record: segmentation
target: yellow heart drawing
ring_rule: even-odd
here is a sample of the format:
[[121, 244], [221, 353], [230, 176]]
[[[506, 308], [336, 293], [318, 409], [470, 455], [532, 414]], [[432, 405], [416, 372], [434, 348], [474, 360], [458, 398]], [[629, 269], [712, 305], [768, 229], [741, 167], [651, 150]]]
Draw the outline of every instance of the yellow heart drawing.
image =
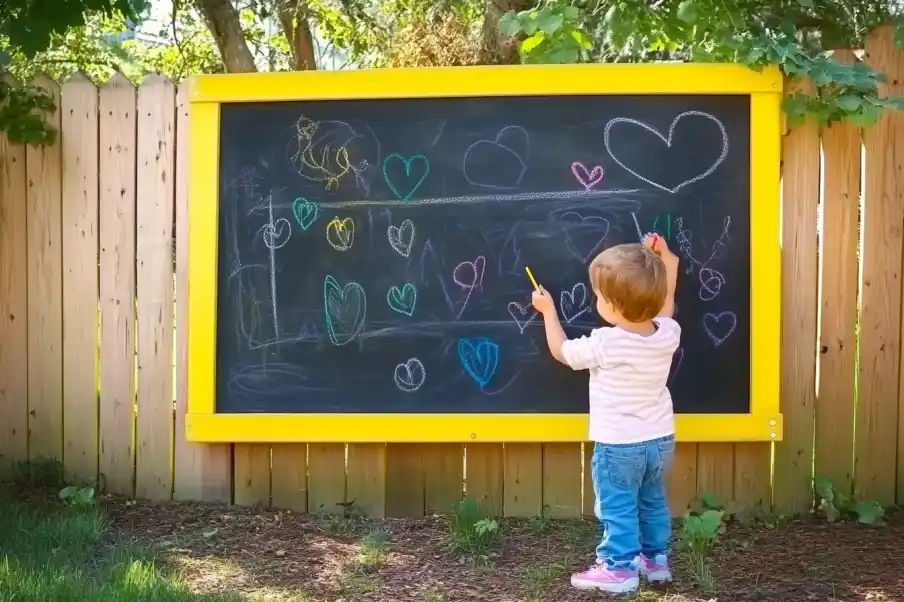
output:
[[353, 220], [350, 217], [340, 220], [337, 216], [327, 224], [326, 231], [326, 240], [336, 251], [346, 251], [350, 249], [353, 243], [355, 228]]

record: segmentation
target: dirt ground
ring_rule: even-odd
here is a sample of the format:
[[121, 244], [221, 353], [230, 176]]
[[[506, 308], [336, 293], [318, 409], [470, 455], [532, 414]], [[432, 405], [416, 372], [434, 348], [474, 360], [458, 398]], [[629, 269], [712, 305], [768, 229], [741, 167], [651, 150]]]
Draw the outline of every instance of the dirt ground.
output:
[[[502, 521], [498, 546], [482, 556], [456, 554], [449, 550], [450, 527], [445, 517], [372, 521], [357, 519], [302, 516], [291, 513], [194, 504], [156, 504], [108, 502], [114, 527], [155, 549], [166, 564], [180, 570], [198, 593], [243, 592], [252, 600], [323, 602], [520, 602], [601, 600], [607, 597], [576, 592], [568, 584], [568, 574], [591, 560], [596, 526], [586, 521]], [[635, 599], [647, 602], [795, 602], [799, 601], [876, 602], [904, 601], [904, 573], [900, 570], [904, 520], [900, 515], [882, 527], [874, 528], [848, 523], [830, 524], [819, 520], [783, 523], [770, 530], [763, 526], [746, 529], [731, 526], [708, 557], [712, 570], [711, 588], [701, 588], [692, 568], [675, 559], [676, 582], [665, 590], [643, 589]]]

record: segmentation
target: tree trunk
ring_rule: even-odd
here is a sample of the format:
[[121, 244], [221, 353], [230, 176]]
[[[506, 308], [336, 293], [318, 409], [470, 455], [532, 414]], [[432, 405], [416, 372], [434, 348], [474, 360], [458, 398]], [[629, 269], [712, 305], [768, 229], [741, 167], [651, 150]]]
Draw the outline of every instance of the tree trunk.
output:
[[240, 24], [239, 13], [230, 0], [195, 0], [195, 4], [205, 19], [218, 47], [226, 72], [231, 73], [256, 72], [258, 70]]
[[504, 36], [499, 28], [499, 22], [502, 16], [512, 9], [518, 12], [529, 9], [537, 4], [532, 0], [486, 0], [484, 20], [482, 28], [482, 62], [486, 64], [516, 64], [520, 62], [516, 39]]
[[301, 9], [298, 0], [284, 0], [280, 5], [278, 11], [280, 22], [289, 44], [294, 70], [312, 70], [317, 69], [317, 63], [312, 33], [306, 8]]

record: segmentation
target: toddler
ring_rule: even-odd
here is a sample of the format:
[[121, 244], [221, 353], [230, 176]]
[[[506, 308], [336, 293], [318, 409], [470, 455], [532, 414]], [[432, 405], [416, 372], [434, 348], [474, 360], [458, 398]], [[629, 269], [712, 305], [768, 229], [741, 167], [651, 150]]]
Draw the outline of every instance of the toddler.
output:
[[612, 327], [595, 328], [588, 336], [568, 340], [559, 319], [553, 298], [542, 286], [532, 294], [532, 304], [543, 315], [548, 346], [553, 358], [575, 370], [589, 370], [589, 437], [595, 444], [591, 467], [595, 496], [595, 512], [603, 527], [603, 537], [596, 550], [597, 561], [586, 571], [572, 575], [571, 584], [578, 589], [595, 589], [611, 593], [631, 593], [639, 586], [639, 575], [654, 583], [672, 580], [667, 558], [671, 529], [670, 513], [666, 498], [666, 476], [673, 459], [675, 447], [672, 399], [666, 385], [674, 353], [679, 345], [680, 327], [672, 317], [679, 260], [660, 236], [647, 234], [642, 244], [623, 244], [605, 250], [590, 264], [589, 273], [598, 312]]

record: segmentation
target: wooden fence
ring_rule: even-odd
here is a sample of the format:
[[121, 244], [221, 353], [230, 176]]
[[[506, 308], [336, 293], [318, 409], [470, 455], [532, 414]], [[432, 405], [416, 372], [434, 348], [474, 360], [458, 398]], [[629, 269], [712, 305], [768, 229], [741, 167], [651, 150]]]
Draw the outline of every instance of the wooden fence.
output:
[[[186, 92], [161, 77], [151, 76], [137, 88], [118, 75], [99, 89], [85, 78], [72, 78], [61, 87], [48, 79], [38, 82], [61, 99], [51, 122], [61, 130], [57, 144], [43, 148], [13, 146], [0, 136], [0, 472], [18, 462], [47, 458], [61, 459], [70, 482], [98, 480], [105, 491], [155, 500], [203, 500], [335, 512], [338, 502], [348, 502], [372, 516], [406, 516], [448, 511], [463, 492], [483, 499], [500, 515], [572, 517], [592, 512], [592, 497], [586, 472], [589, 444], [365, 444], [195, 445], [185, 442], [187, 273], [188, 102]], [[839, 486], [888, 505], [904, 498], [904, 411], [899, 415], [902, 394], [902, 230], [904, 226], [904, 114], [888, 112], [872, 127], [802, 125], [785, 135], [783, 175], [783, 285], [782, 406], [786, 419], [785, 441], [771, 449], [769, 444], [679, 444], [671, 485], [673, 507], [678, 512], [699, 492], [792, 514], [811, 509], [813, 471]], [[895, 50], [890, 27], [870, 35], [863, 60], [889, 75], [881, 93], [904, 95], [904, 52]]]

